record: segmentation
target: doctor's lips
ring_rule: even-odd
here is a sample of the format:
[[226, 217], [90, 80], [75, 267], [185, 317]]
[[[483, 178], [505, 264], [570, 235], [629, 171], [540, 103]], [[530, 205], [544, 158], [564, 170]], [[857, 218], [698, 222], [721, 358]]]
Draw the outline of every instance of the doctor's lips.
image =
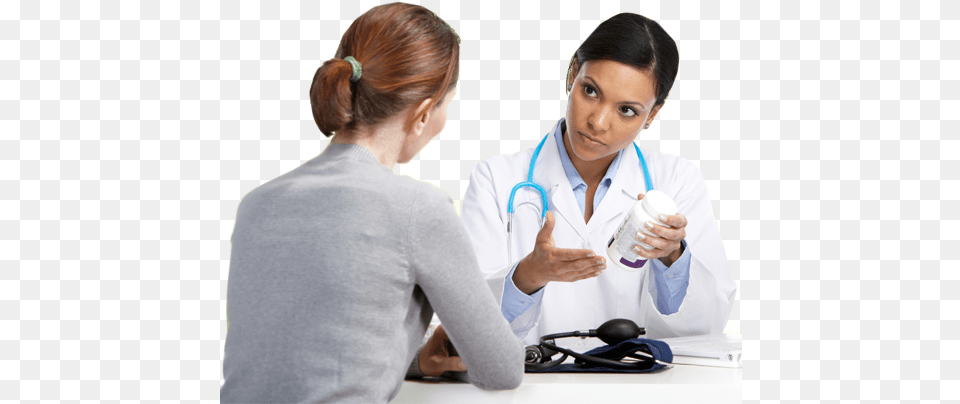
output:
[[587, 135], [580, 131], [578, 131], [576, 132], [585, 138], [590, 140], [601, 145], [607, 145], [594, 137]]

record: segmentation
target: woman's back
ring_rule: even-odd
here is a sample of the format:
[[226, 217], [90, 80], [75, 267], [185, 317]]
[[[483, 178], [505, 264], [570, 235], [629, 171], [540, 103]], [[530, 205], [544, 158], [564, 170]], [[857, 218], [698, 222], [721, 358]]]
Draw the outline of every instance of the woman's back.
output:
[[425, 184], [394, 176], [363, 148], [355, 145], [333, 145], [323, 154], [295, 170], [252, 191], [240, 204], [233, 238], [228, 298], [231, 323], [227, 339], [225, 364], [226, 392], [237, 393], [237, 397], [224, 396], [227, 401], [321, 401], [344, 398], [330, 394], [343, 394], [360, 401], [382, 401], [396, 386], [381, 381], [401, 379], [420, 341], [431, 314], [424, 306], [423, 293], [413, 293], [414, 281], [403, 250], [402, 230], [407, 226], [414, 197]]
[[481, 277], [466, 234], [453, 211], [448, 195], [428, 184], [397, 176], [379, 164], [371, 153], [359, 145], [331, 144], [324, 153], [293, 171], [255, 189], [242, 200], [233, 237], [228, 295], [230, 323], [225, 350], [222, 402], [384, 402], [395, 396], [433, 313], [424, 291], [430, 296], [471, 372], [471, 381], [486, 388], [509, 388], [518, 381], [522, 351], [510, 333]]

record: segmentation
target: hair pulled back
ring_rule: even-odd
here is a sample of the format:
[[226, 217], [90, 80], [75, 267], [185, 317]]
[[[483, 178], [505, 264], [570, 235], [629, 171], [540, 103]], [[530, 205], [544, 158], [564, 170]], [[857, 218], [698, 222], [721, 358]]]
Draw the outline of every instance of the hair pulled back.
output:
[[579, 47], [571, 60], [567, 80], [568, 90], [583, 63], [593, 60], [610, 60], [633, 66], [641, 70], [652, 72], [656, 80], [656, 89], [657, 99], [655, 105], [663, 105], [674, 82], [678, 71], [679, 53], [675, 42], [658, 23], [646, 17], [631, 13], [620, 13], [601, 23]]
[[[421, 6], [402, 3], [391, 3], [374, 7], [355, 20], [343, 35], [334, 58], [323, 63], [316, 71], [309, 92], [313, 117], [321, 132], [328, 137], [341, 130], [377, 124], [411, 106], [432, 98], [426, 110], [436, 105], [457, 83], [459, 71], [459, 37], [448, 24], [431, 11]], [[362, 74], [359, 80], [351, 82], [352, 65], [342, 58], [353, 56], [362, 66]], [[410, 125], [420, 117], [416, 115], [405, 124]]]

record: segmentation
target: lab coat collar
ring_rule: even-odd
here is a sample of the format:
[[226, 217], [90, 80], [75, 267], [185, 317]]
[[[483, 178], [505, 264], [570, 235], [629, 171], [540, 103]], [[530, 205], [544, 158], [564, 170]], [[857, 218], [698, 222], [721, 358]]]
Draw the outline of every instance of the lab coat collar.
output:
[[589, 233], [602, 227], [603, 224], [615, 218], [633, 206], [639, 194], [646, 193], [646, 189], [641, 166], [633, 145], [628, 145], [621, 154], [619, 167], [606, 194], [591, 218], [589, 225], [584, 222], [569, 181], [561, 162], [556, 132], [560, 130], [564, 119], [560, 119], [554, 126], [539, 154], [534, 172], [534, 181], [544, 187], [551, 202], [549, 210], [553, 212], [557, 220], [564, 218], [584, 240], [589, 240]]
[[561, 130], [561, 123], [565, 120], [561, 119], [554, 126], [553, 130], [549, 133], [537, 160], [534, 172], [534, 182], [542, 185], [548, 194], [550, 202], [549, 210], [553, 212], [556, 220], [566, 220], [582, 239], [589, 240], [589, 233], [567, 177], [561, 162], [559, 154], [559, 146], [556, 141], [556, 132]]
[[[577, 171], [564, 147], [559, 147], [563, 141], [562, 132], [565, 128], [565, 124], [564, 119], [560, 119], [560, 130], [556, 130], [551, 134], [558, 144], [557, 148], [561, 163], [567, 177], [568, 181], [573, 189], [580, 187], [586, 187], [587, 185]], [[608, 188], [612, 181], [620, 164], [622, 155], [624, 151], [620, 150], [617, 154], [614, 160], [611, 162], [600, 183]]]
[[564, 120], [560, 119], [555, 125], [547, 137], [546, 141], [538, 156], [534, 173], [534, 182], [542, 185], [548, 193], [559, 185], [565, 183], [569, 186], [569, 181], [562, 165], [559, 154], [559, 146], [556, 141], [556, 132], [560, 130], [561, 124]]
[[607, 192], [590, 221], [588, 228], [592, 231], [600, 227], [605, 223], [631, 208], [636, 201], [639, 194], [647, 193], [640, 161], [632, 144], [627, 146], [623, 151], [617, 172]]

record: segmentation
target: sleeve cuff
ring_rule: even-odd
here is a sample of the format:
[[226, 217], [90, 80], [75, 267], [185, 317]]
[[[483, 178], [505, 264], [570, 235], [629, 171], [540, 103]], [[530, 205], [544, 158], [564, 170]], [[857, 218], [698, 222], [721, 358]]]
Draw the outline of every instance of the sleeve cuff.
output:
[[543, 293], [545, 288], [542, 288], [530, 296], [522, 292], [517, 288], [512, 279], [519, 263], [519, 260], [505, 277], [503, 295], [501, 303], [501, 311], [508, 323], [512, 323], [515, 319], [542, 300]]
[[688, 283], [689, 283], [689, 272], [691, 257], [690, 246], [683, 239], [682, 243], [684, 251], [679, 259], [668, 268], [658, 259], [650, 260], [654, 274], [657, 290], [657, 304], [658, 308], [662, 314], [672, 314], [677, 312], [685, 296]]

